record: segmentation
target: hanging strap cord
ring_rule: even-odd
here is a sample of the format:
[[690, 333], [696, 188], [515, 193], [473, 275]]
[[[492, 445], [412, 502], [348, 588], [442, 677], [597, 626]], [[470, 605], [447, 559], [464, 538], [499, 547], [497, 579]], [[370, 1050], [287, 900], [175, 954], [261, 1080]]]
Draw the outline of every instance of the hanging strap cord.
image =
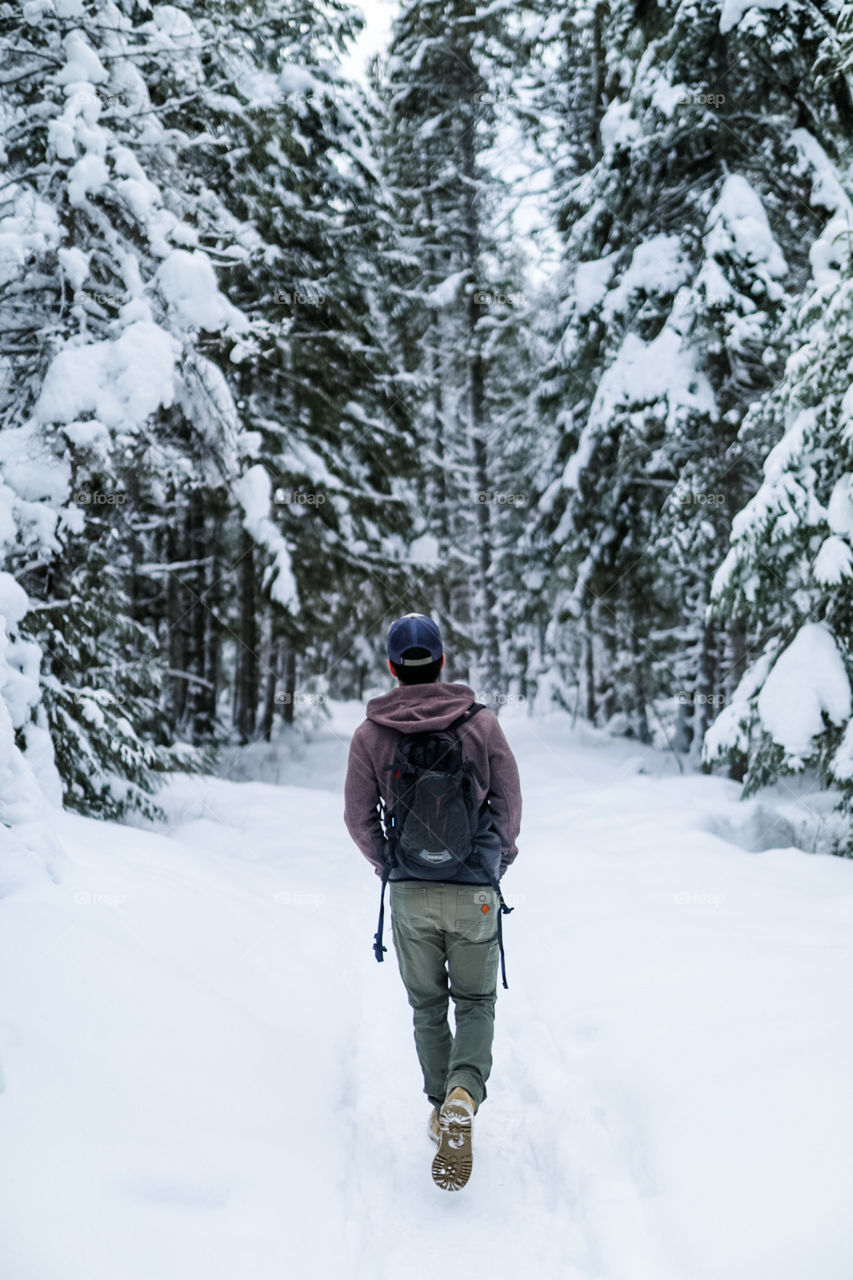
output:
[[395, 862], [394, 848], [395, 830], [394, 819], [389, 813], [384, 800], [380, 795], [379, 803], [382, 826], [386, 837], [386, 842], [384, 851], [379, 913], [377, 930], [374, 936], [373, 949], [377, 962], [382, 962], [387, 947], [383, 945], [384, 915], [384, 905], [385, 891], [389, 878], [389, 873]]
[[507, 906], [501, 891], [498, 880], [492, 878], [491, 885], [498, 897], [499, 907], [497, 929], [497, 934], [500, 957], [502, 982], [504, 989], [508, 989], [506, 974], [505, 955], [503, 941], [502, 916], [511, 912], [514, 908]]
[[384, 902], [385, 890], [388, 880], [388, 873], [386, 869], [382, 876], [380, 903], [377, 931], [374, 936], [373, 949], [377, 962], [382, 962], [384, 958], [383, 953], [388, 949], [383, 944], [384, 916]]

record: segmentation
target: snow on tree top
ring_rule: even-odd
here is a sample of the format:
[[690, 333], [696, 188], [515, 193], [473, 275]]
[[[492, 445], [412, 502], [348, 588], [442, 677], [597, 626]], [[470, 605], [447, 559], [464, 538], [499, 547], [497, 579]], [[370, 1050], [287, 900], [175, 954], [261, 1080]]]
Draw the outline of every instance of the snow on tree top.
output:
[[[730, 174], [724, 181], [719, 199], [709, 215], [708, 222], [707, 249], [709, 253], [722, 254], [732, 251], [753, 266], [761, 264], [769, 277], [780, 278], [787, 274], [788, 268], [783, 254], [772, 234], [767, 216], [762, 202], [750, 184], [741, 174]], [[781, 291], [776, 288], [769, 296], [781, 296]]]
[[837, 535], [832, 535], [824, 541], [816, 558], [813, 569], [815, 579], [822, 584], [838, 585], [843, 577], [853, 577], [853, 553], [849, 544]]
[[109, 78], [109, 74], [85, 37], [83, 31], [75, 30], [68, 33], [63, 42], [65, 51], [68, 59], [67, 63], [56, 72], [54, 78], [57, 84], [69, 85], [99, 83], [106, 82]]
[[449, 276], [428, 293], [424, 299], [424, 305], [428, 307], [442, 308], [451, 305], [455, 300], [463, 283], [470, 274], [467, 267]]
[[600, 304], [607, 290], [618, 254], [614, 252], [601, 258], [579, 263], [576, 270], [573, 283], [573, 292], [578, 317], [583, 317]]
[[602, 145], [606, 150], [618, 145], [624, 145], [640, 135], [641, 131], [641, 123], [631, 115], [631, 103], [614, 101], [607, 109], [600, 122], [600, 134]]
[[738, 25], [745, 14], [749, 10], [778, 10], [784, 6], [787, 0], [723, 0], [722, 12], [720, 20], [720, 30], [724, 35]]
[[834, 290], [839, 282], [841, 270], [847, 270], [850, 251], [850, 233], [853, 228], [853, 204], [843, 188], [837, 169], [818, 141], [806, 129], [798, 128], [791, 133], [791, 141], [799, 153], [801, 164], [812, 172], [811, 203], [834, 214], [810, 248], [809, 255], [813, 278], [818, 286]]
[[835, 724], [841, 725], [851, 717], [851, 691], [843, 659], [832, 633], [822, 623], [806, 623], [800, 629], [795, 638], [777, 659], [758, 696], [758, 711], [765, 728], [772, 738], [793, 757], [806, 758], [811, 752], [814, 738], [824, 731], [823, 713]]
[[68, 346], [53, 357], [33, 412], [40, 423], [66, 423], [90, 413], [108, 426], [140, 423], [161, 406], [171, 406], [174, 394], [174, 365], [180, 350], [177, 340], [151, 321], [139, 320], [129, 325], [115, 341], [105, 340], [80, 346]]
[[234, 494], [244, 510], [244, 526], [257, 543], [267, 549], [273, 559], [273, 563], [265, 576], [272, 598], [285, 608], [298, 601], [296, 584], [292, 569], [290, 553], [284, 538], [269, 514], [272, 494], [270, 478], [263, 464], [256, 464], [247, 470], [234, 486]]
[[633, 292], [641, 290], [650, 295], [656, 293], [673, 294], [686, 278], [686, 265], [681, 256], [679, 235], [660, 233], [638, 245], [633, 253], [630, 265], [623, 275], [618, 285], [608, 296], [602, 311], [602, 318], [607, 322], [617, 313], [625, 309]]
[[853, 206], [840, 181], [836, 167], [832, 163], [821, 145], [807, 129], [797, 128], [791, 133], [791, 141], [800, 153], [801, 160], [811, 168], [813, 174], [811, 196], [811, 203], [822, 206], [831, 212], [848, 214], [853, 220]]
[[227, 300], [219, 290], [214, 270], [208, 255], [202, 251], [189, 252], [183, 249], [174, 249], [158, 267], [156, 278], [163, 295], [179, 315], [184, 324], [214, 331], [230, 327], [239, 332], [247, 329], [248, 321], [244, 314]]
[[33, 254], [40, 254], [57, 245], [62, 235], [62, 230], [55, 208], [42, 199], [33, 191], [19, 189], [14, 191], [10, 212], [4, 215], [0, 226], [0, 287], [17, 278], [20, 269]]
[[827, 507], [828, 524], [833, 534], [845, 536], [853, 542], [853, 474], [848, 472], [837, 479]]

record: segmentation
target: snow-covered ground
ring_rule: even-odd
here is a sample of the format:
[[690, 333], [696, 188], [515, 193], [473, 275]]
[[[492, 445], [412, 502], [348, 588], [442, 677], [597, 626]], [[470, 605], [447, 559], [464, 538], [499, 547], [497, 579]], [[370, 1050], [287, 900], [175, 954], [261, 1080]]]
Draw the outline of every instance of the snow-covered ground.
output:
[[6, 1089], [0, 1100], [0, 1274], [4, 1280], [316, 1280], [432, 1280], [436, 1274], [545, 1280], [848, 1280], [853, 1270], [853, 1223], [848, 1206], [853, 1157], [853, 1031], [850, 1015], [853, 862], [783, 847], [752, 854], [711, 832], [740, 822], [736, 786], [719, 778], [673, 775], [671, 757], [512, 709], [501, 718], [520, 763], [526, 805], [518, 861], [505, 877], [508, 991], [499, 991], [494, 1073], [476, 1126], [474, 1175], [464, 1192], [450, 1196], [432, 1185], [427, 1120], [406, 1002], [390, 939], [384, 966], [372, 958], [379, 883], [348, 839], [340, 812], [347, 739], [362, 710], [350, 703], [291, 766], [288, 785], [181, 777], [165, 793], [170, 829], [159, 833], [58, 814], [50, 822], [50, 873], [20, 859], [0, 901], [0, 1056]]

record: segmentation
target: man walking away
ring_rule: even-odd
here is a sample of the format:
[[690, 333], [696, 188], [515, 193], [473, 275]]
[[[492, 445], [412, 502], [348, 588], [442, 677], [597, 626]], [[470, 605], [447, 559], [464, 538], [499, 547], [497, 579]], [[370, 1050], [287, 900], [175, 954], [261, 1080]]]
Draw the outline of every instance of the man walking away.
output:
[[[472, 1118], [487, 1095], [486, 1083], [491, 1071], [498, 964], [499, 897], [494, 887], [516, 856], [522, 799], [516, 763], [495, 713], [476, 704], [473, 690], [464, 684], [439, 682], [445, 656], [438, 625], [426, 615], [413, 613], [396, 620], [388, 634], [388, 665], [399, 686], [367, 703], [366, 718], [352, 737], [345, 788], [344, 820], [353, 839], [379, 876], [387, 875], [390, 886], [393, 942], [413, 1015], [415, 1044], [431, 1109], [429, 1133], [438, 1146], [432, 1173], [438, 1186], [453, 1190], [464, 1186], [470, 1174]], [[460, 799], [449, 792], [461, 776], [472, 816], [461, 854], [445, 834], [447, 850], [430, 839], [434, 826], [415, 822], [414, 782], [401, 800], [399, 777], [422, 778], [427, 766], [406, 775], [407, 759], [418, 759], [409, 744], [425, 744], [418, 749], [432, 753], [433, 813], [445, 812]], [[453, 775], [437, 776], [445, 756], [461, 749], [462, 766]], [[432, 733], [448, 735], [437, 765]], [[394, 818], [389, 841], [378, 807], [381, 802], [386, 819]], [[455, 1036], [448, 1024], [449, 999], [454, 1001]], [[409, 827], [401, 836], [403, 816]]]

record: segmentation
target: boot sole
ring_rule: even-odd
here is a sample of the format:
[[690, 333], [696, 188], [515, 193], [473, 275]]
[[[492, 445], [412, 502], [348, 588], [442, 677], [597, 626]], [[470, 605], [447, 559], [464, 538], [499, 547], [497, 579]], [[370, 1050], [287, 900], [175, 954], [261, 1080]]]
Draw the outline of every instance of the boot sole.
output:
[[451, 1191], [458, 1190], [465, 1186], [472, 1172], [472, 1117], [463, 1111], [456, 1111], [440, 1118], [440, 1127], [441, 1133], [438, 1150], [432, 1163], [432, 1176], [435, 1183], [441, 1189]]

